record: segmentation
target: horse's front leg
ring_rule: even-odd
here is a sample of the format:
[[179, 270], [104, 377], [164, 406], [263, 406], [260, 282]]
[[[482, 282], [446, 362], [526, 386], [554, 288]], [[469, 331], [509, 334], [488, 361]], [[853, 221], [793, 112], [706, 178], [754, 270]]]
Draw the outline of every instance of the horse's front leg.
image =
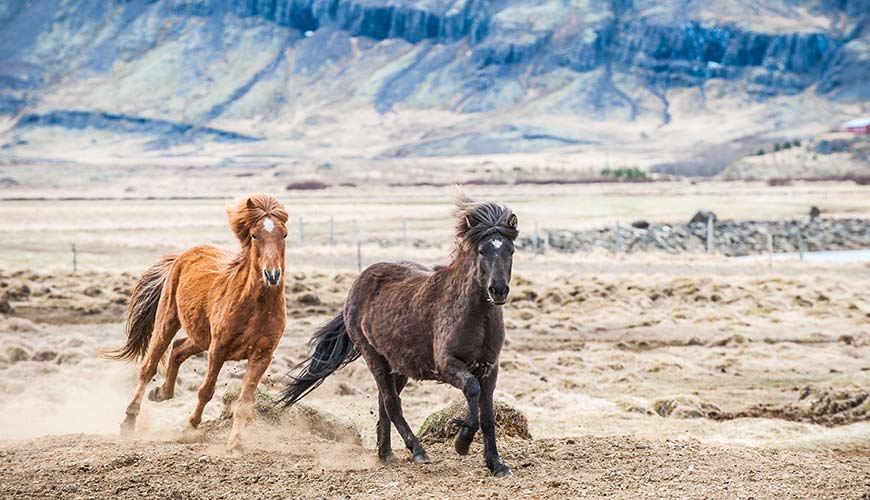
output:
[[238, 452], [242, 451], [241, 436], [251, 414], [258, 384], [272, 360], [272, 349], [257, 349], [249, 357], [247, 369], [243, 379], [242, 386], [233, 414], [233, 425], [229, 436], [228, 447], [230, 451]]
[[484, 439], [484, 454], [487, 467], [492, 475], [499, 477], [513, 476], [511, 469], [501, 461], [497, 448], [495, 432], [495, 422], [494, 401], [493, 397], [498, 374], [498, 367], [497, 363], [487, 372], [482, 375], [480, 381], [481, 385], [480, 404], [480, 424]]
[[478, 417], [478, 403], [481, 392], [481, 387], [479, 381], [470, 371], [465, 363], [453, 357], [445, 357], [440, 371], [446, 382], [462, 390], [468, 405], [468, 418], [464, 420], [456, 420], [455, 422], [460, 428], [454, 442], [455, 451], [461, 455], [467, 455], [475, 435], [480, 425]]

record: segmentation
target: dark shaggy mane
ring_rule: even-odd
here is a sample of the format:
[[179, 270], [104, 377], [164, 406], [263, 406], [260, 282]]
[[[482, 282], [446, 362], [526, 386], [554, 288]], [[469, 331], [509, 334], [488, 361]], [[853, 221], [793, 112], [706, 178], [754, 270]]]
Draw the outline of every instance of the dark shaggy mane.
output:
[[456, 208], [454, 212], [456, 236], [459, 247], [463, 249], [475, 248], [486, 238], [497, 233], [513, 242], [518, 236], [517, 219], [510, 208], [499, 203], [487, 202], [478, 202], [466, 196], [462, 191], [457, 189], [454, 199]]

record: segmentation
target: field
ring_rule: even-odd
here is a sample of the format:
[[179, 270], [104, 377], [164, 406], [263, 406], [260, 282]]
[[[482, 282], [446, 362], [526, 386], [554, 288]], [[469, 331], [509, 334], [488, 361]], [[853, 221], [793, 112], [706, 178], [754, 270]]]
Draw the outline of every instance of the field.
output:
[[[134, 383], [134, 367], [97, 358], [95, 349], [122, 343], [121, 319], [127, 294], [138, 273], [160, 254], [203, 242], [232, 247], [222, 210], [230, 196], [268, 188], [267, 179], [240, 177], [221, 171], [199, 192], [180, 183], [168, 193], [196, 198], [147, 199], [152, 193], [123, 192], [130, 179], [102, 180], [90, 190], [68, 176], [45, 188], [29, 181], [0, 194], [0, 286], [14, 311], [0, 318], [0, 497], [20, 498], [869, 498], [870, 486], [870, 267], [867, 263], [751, 262], [710, 255], [517, 254], [510, 303], [504, 307], [508, 332], [496, 397], [526, 413], [532, 440], [504, 437], [499, 444], [516, 477], [499, 481], [486, 475], [479, 442], [468, 457], [457, 457], [448, 443], [428, 446], [433, 465], [378, 465], [374, 450], [376, 388], [362, 360], [337, 373], [305, 401], [311, 411], [253, 425], [244, 457], [226, 454], [220, 395], [237, 384], [245, 364], [227, 365], [205, 417], [216, 422], [195, 435], [183, 432], [207, 359], [195, 356], [183, 366], [175, 400], [144, 404], [137, 438], [123, 441], [116, 432]], [[268, 394], [279, 388], [283, 377], [306, 353], [305, 342], [315, 327], [338, 311], [357, 270], [357, 240], [364, 265], [383, 259], [413, 259], [429, 264], [444, 262], [450, 253], [449, 189], [434, 187], [362, 189], [346, 187], [314, 192], [280, 192], [293, 221], [287, 255], [288, 327], [262, 388]], [[803, 217], [814, 204], [828, 217], [870, 215], [870, 188], [848, 184], [799, 184], [774, 188], [760, 183], [677, 182], [636, 185], [518, 186], [469, 186], [471, 195], [507, 202], [518, 212], [521, 230], [591, 227], [635, 220], [684, 221], [700, 208], [731, 219]], [[457, 390], [431, 383], [412, 383], [403, 395], [406, 417], [416, 429], [428, 415], [460, 397]], [[72, 271], [72, 243], [76, 243], [77, 273]], [[329, 219], [334, 222], [334, 244], [329, 244]], [[230, 191], [230, 180], [244, 185]]]

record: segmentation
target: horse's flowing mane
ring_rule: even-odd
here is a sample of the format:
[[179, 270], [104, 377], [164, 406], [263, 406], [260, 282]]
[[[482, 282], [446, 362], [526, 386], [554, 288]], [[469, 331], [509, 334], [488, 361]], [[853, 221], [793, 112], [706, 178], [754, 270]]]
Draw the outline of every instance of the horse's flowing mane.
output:
[[227, 213], [231, 229], [244, 247], [250, 245], [250, 231], [261, 219], [267, 216], [277, 219], [285, 225], [288, 220], [288, 214], [281, 203], [271, 195], [261, 193], [238, 199], [231, 205], [227, 207]]
[[467, 249], [476, 248], [484, 238], [494, 234], [498, 234], [513, 241], [518, 237], [517, 220], [511, 209], [502, 204], [489, 202], [478, 202], [466, 196], [458, 187], [454, 196], [455, 207], [454, 216], [457, 242], [460, 249]]
[[244, 262], [251, 244], [251, 229], [263, 218], [269, 216], [285, 224], [288, 220], [289, 216], [283, 205], [274, 196], [264, 193], [260, 193], [238, 199], [226, 208], [230, 226], [233, 232], [239, 240], [242, 247], [240, 253], [228, 257], [221, 269], [233, 274], [239, 270]]

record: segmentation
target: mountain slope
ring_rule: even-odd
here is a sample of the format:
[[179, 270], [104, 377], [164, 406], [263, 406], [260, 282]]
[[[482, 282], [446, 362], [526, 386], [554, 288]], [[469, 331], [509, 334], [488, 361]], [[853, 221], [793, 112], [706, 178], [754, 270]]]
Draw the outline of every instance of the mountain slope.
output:
[[[870, 37], [867, 32], [869, 1], [744, 1], [705, 2], [692, 0], [465, 1], [316, 0], [182, 1], [9, 1], [0, 8], [0, 110], [7, 118], [3, 154], [15, 157], [55, 157], [51, 146], [60, 143], [105, 154], [122, 148], [126, 154], [199, 154], [220, 143], [236, 144], [218, 156], [265, 148], [278, 155], [305, 156], [315, 151], [332, 156], [378, 158], [578, 151], [593, 144], [618, 149], [663, 141], [685, 156], [695, 150], [690, 141], [676, 145], [673, 140], [698, 127], [697, 119], [735, 121], [717, 134], [719, 142], [739, 142], [778, 129], [791, 134], [826, 126], [870, 98]], [[135, 128], [105, 118], [106, 113], [140, 121]], [[793, 105], [796, 99], [812, 103], [812, 112]], [[764, 122], [755, 128], [745, 126], [745, 120]], [[237, 138], [254, 143], [239, 147]]]

